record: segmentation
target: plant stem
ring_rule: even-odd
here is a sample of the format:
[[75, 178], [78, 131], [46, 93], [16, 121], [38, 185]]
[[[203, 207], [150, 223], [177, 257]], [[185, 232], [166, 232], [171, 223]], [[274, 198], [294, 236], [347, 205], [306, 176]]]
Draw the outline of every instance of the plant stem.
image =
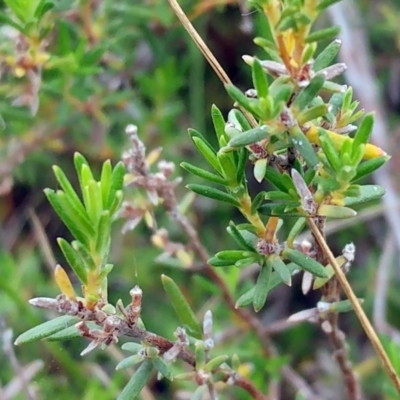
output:
[[382, 363], [384, 368], [400, 396], [400, 380], [376, 333], [374, 329], [359, 302], [355, 294], [344, 273], [336, 261], [334, 256], [314, 221], [313, 218], [307, 218], [309, 226], [314, 236], [335, 272], [336, 277], [340, 283], [346, 295], [350, 301], [361, 324], [365, 332], [372, 344], [376, 352]]

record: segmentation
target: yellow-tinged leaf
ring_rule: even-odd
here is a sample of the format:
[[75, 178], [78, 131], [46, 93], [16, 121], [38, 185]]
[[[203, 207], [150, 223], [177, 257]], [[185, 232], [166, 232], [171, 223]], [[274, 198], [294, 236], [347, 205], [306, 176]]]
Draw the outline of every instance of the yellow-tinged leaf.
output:
[[[386, 152], [380, 148], [372, 144], [368, 143], [366, 146], [364, 154], [363, 159], [367, 160], [376, 158], [382, 156], [386, 155]], [[332, 131], [326, 130], [326, 131], [334, 146], [337, 151], [340, 150], [344, 142], [348, 137], [337, 133]], [[320, 145], [318, 129], [316, 126], [312, 125], [305, 134], [308, 139], [314, 144]], [[351, 141], [354, 140], [350, 137]]]
[[76, 300], [76, 294], [74, 290], [71, 282], [67, 274], [63, 268], [59, 265], [57, 265], [54, 274], [56, 282], [60, 290], [67, 298], [72, 300]]

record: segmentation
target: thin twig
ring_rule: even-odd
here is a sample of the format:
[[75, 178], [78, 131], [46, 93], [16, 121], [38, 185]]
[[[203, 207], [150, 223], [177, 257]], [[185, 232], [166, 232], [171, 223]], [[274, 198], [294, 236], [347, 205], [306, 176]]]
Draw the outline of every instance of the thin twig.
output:
[[307, 218], [308, 224], [313, 233], [314, 236], [334, 270], [336, 277], [340, 283], [346, 295], [350, 301], [358, 318], [382, 363], [384, 368], [399, 394], [400, 394], [400, 380], [375, 331], [360, 304], [355, 294], [344, 273], [336, 261], [334, 256], [318, 228], [313, 219], [314, 218]]

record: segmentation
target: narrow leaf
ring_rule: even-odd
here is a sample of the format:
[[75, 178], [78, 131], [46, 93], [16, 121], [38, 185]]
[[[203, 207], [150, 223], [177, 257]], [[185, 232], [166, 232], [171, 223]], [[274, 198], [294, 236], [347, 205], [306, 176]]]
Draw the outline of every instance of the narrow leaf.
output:
[[91, 231], [87, 232], [84, 226], [81, 225], [79, 221], [77, 221], [77, 213], [73, 214], [73, 210], [67, 202], [65, 196], [60, 200], [60, 192], [56, 194], [53, 190], [49, 189], [45, 189], [44, 191], [47, 198], [53, 208], [64, 223], [73, 236], [83, 244], [88, 245], [90, 237], [94, 232], [90, 226]]
[[187, 171], [193, 174], [209, 181], [222, 185], [227, 185], [227, 180], [220, 176], [195, 166], [186, 162], [181, 162], [180, 166]]
[[225, 121], [221, 111], [219, 110], [217, 106], [213, 104], [211, 114], [214, 127], [219, 143], [220, 146], [222, 146], [221, 142], [221, 138], [226, 138], [225, 129]]
[[258, 59], [254, 58], [252, 66], [252, 75], [254, 86], [257, 91], [258, 98], [265, 98], [268, 94], [268, 82], [266, 74], [260, 63]]
[[116, 400], [132, 400], [136, 398], [146, 384], [150, 377], [153, 369], [153, 363], [149, 360], [145, 360], [133, 375], [121, 393]]
[[[47, 337], [46, 338], [47, 341], [64, 341], [78, 338], [82, 338], [82, 334], [80, 330], [74, 325], [73, 326], [69, 326], [68, 328], [61, 330]], [[96, 324], [95, 323], [90, 321], [86, 321], [85, 323], [88, 327], [90, 330], [95, 329], [101, 329], [101, 327]]]
[[310, 43], [325, 40], [330, 40], [334, 38], [338, 35], [339, 35], [340, 31], [341, 30], [339, 26], [333, 26], [321, 30], [315, 31], [308, 35], [309, 36], [305, 39], [306, 43]]
[[103, 211], [100, 216], [97, 229], [96, 242], [95, 249], [98, 254], [102, 255], [106, 254], [109, 246], [110, 240], [110, 236], [111, 222], [110, 215], [109, 211]]
[[206, 197], [216, 200], [228, 203], [237, 207], [240, 207], [240, 204], [237, 199], [233, 196], [220, 190], [208, 186], [196, 184], [190, 184], [185, 187], [191, 190], [195, 193], [200, 195]]
[[374, 121], [374, 117], [373, 114], [367, 114], [362, 121], [354, 137], [352, 149], [353, 150], [353, 154], [354, 156], [355, 152], [360, 145], [366, 145], [368, 142], [371, 136], [373, 128]]
[[315, 72], [319, 71], [329, 66], [334, 58], [335, 58], [339, 51], [341, 46], [341, 41], [337, 39], [332, 42], [326, 47], [324, 49], [316, 58], [313, 65], [313, 68]]
[[165, 275], [162, 275], [162, 283], [167, 294], [173, 306], [178, 317], [183, 325], [187, 328], [190, 335], [200, 339], [202, 335], [200, 326], [192, 309], [177, 285], [171, 278]]
[[248, 158], [248, 150], [244, 147], [239, 150], [239, 158], [237, 166], [237, 171], [236, 180], [239, 184], [240, 183], [242, 182], [244, 177], [245, 177], [245, 171], [246, 165]]
[[87, 284], [87, 274], [86, 270], [85, 265], [80, 257], [77, 253], [66, 240], [62, 238], [58, 238], [57, 241], [62, 252], [69, 265], [72, 269], [76, 275], [83, 284]]
[[286, 265], [279, 256], [270, 256], [270, 261], [273, 267], [273, 268], [282, 280], [286, 285], [291, 286], [291, 274], [289, 270]]
[[227, 226], [227, 231], [233, 238], [238, 244], [240, 246], [244, 249], [252, 252], [255, 251], [254, 245], [248, 242], [244, 237], [241, 232], [231, 220], [228, 227]]
[[111, 186], [112, 174], [112, 169], [111, 162], [112, 161], [108, 160], [103, 163], [101, 174], [100, 183], [101, 181], [101, 186], [102, 202], [103, 206], [107, 206], [108, 198]]
[[390, 158], [390, 156], [379, 156], [381, 157], [374, 158], [366, 161], [360, 164], [357, 168], [355, 177], [352, 180], [352, 182], [355, 182], [369, 175], [378, 169], [386, 163]]
[[86, 218], [88, 224], [90, 223], [89, 218], [85, 209], [81, 201], [76, 192], [72, 186], [70, 182], [62, 170], [57, 166], [53, 166], [53, 171], [56, 178], [62, 189], [65, 193], [69, 199], [72, 205], [82, 216]]
[[301, 155], [308, 166], [313, 169], [318, 163], [318, 159], [312, 146], [310, 142], [305, 135], [298, 126], [294, 126], [296, 127], [291, 128], [289, 132], [294, 146]]
[[254, 309], [257, 313], [264, 305], [270, 288], [269, 283], [271, 275], [272, 270], [271, 265], [267, 264], [267, 265], [262, 266], [261, 270], [258, 276], [253, 297], [253, 303]]
[[233, 138], [228, 142], [228, 146], [235, 148], [241, 147], [253, 144], [261, 140], [268, 138], [269, 134], [266, 125], [262, 125], [258, 127], [242, 133], [239, 135]]
[[316, 276], [323, 278], [327, 277], [324, 267], [314, 259], [297, 250], [286, 248], [282, 253], [283, 256], [296, 264], [303, 269], [311, 273]]
[[352, 206], [358, 204], [364, 203], [369, 201], [376, 200], [382, 197], [385, 193], [385, 189], [382, 187], [378, 185], [364, 185], [360, 187], [360, 196], [358, 197], [346, 197], [344, 200], [344, 205], [347, 206]]
[[123, 184], [126, 171], [123, 162], [118, 162], [120, 163], [117, 163], [113, 170], [111, 177], [110, 189], [109, 190], [107, 204], [103, 205], [104, 209], [106, 209], [110, 210], [112, 205], [114, 201], [115, 196], [117, 192], [122, 190], [123, 188]]
[[241, 90], [235, 86], [231, 84], [229, 85], [225, 85], [226, 90], [233, 100], [234, 100], [242, 107], [246, 110], [252, 113], [252, 109], [251, 109], [249, 100]]
[[357, 212], [350, 208], [342, 206], [331, 205], [325, 204], [323, 204], [318, 208], [317, 215], [332, 218], [342, 219], [345, 218], [349, 218], [353, 217], [357, 215]]
[[30, 329], [19, 336], [15, 341], [15, 345], [25, 344], [33, 342], [47, 337], [68, 327], [78, 322], [79, 318], [75, 316], [64, 315], [55, 318], [42, 324], [36, 326]]
[[316, 76], [310, 81], [309, 85], [301, 90], [293, 102], [291, 106], [292, 109], [297, 109], [301, 111], [311, 103], [314, 98], [318, 95], [323, 86], [325, 81], [325, 77], [321, 74]]
[[222, 171], [220, 165], [218, 161], [217, 154], [214, 149], [210, 148], [208, 144], [201, 139], [195, 136], [192, 139], [197, 148], [203, 156], [208, 163], [217, 171], [221, 173], [222, 173]]
[[152, 358], [151, 360], [154, 366], [158, 371], [161, 375], [169, 380], [173, 380], [173, 376], [170, 369], [169, 365], [160, 357], [154, 357], [156, 358]]

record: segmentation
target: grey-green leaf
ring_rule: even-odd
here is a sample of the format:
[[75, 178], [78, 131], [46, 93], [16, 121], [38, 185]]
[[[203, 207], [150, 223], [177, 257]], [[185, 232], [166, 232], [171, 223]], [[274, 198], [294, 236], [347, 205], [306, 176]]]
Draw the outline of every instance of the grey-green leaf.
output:
[[178, 317], [187, 330], [189, 334], [199, 339], [202, 337], [202, 334], [200, 326], [192, 309], [176, 283], [169, 277], [165, 275], [162, 275], [162, 283], [167, 294], [173, 306]]
[[136, 397], [141, 391], [146, 384], [150, 376], [153, 369], [153, 363], [149, 360], [145, 360], [140, 366], [131, 378], [121, 393], [116, 400], [132, 400], [136, 398]]
[[64, 315], [55, 318], [51, 320], [36, 326], [21, 334], [15, 341], [15, 345], [25, 344], [33, 342], [41, 339], [46, 338], [60, 331], [65, 329], [79, 321], [79, 317]]

